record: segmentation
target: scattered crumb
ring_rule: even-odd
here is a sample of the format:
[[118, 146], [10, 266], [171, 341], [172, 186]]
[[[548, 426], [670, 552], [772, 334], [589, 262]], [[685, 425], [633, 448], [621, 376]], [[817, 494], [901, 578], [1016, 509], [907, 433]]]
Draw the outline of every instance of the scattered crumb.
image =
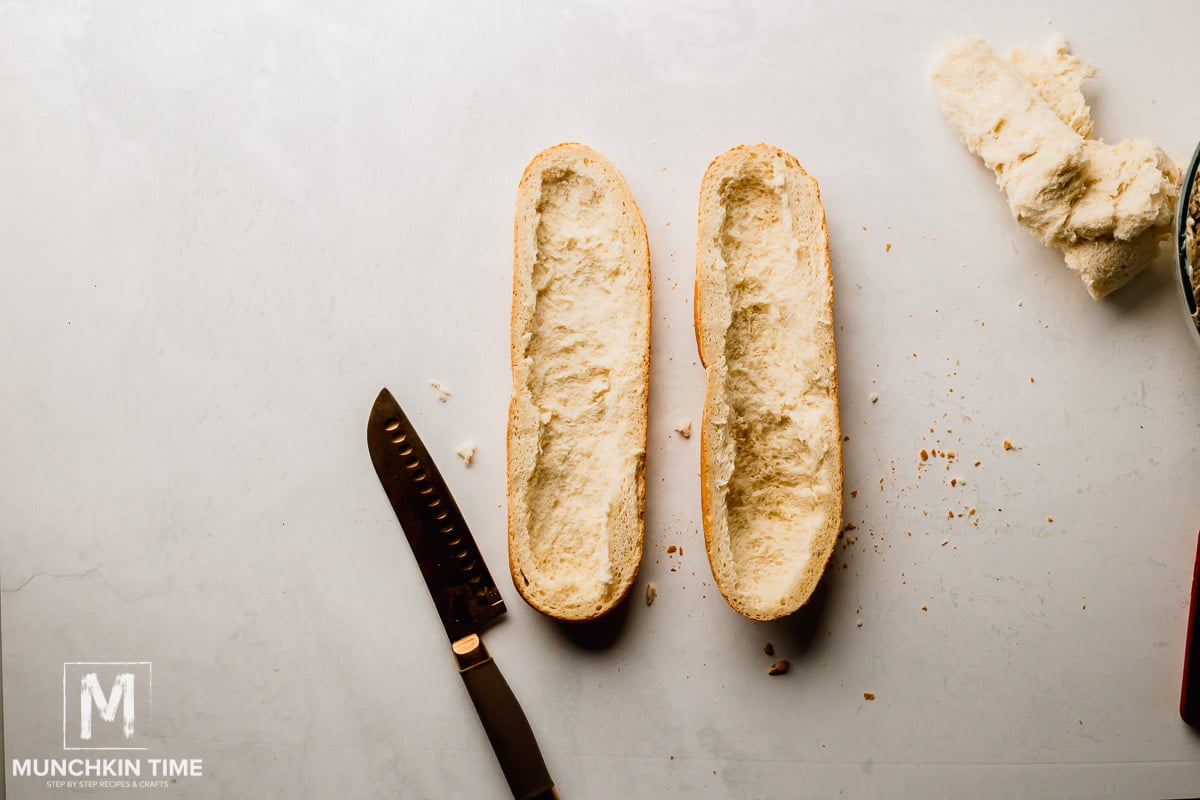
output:
[[892, 247], [892, 243], [890, 242], [886, 242], [885, 245], [885, 252], [890, 252], [890, 251]]
[[1052, 516], [1047, 516], [1047, 521], [1048, 523], [1052, 523], [1054, 520]]
[[874, 693], [870, 692], [864, 692], [863, 695], [864, 700], [869, 701], [873, 701], [876, 697]]
[[947, 513], [947, 518], [949, 519], [953, 519], [955, 515], [954, 514], [953, 510], [948, 510]]
[[929, 453], [926, 449], [922, 449], [919, 454], [921, 461], [927, 461], [929, 457]]
[[861, 229], [864, 231], [867, 231], [868, 229], [866, 225], [861, 225]]
[[859, 490], [851, 490], [849, 494], [853, 499], [853, 497], [857, 497], [858, 491]]
[[1023, 307], [1023, 300], [1019, 299], [1015, 302], [1018, 307]]
[[921, 609], [922, 611], [927, 612], [928, 610], [927, 605], [922, 604]]
[[1035, 383], [1035, 379], [1034, 376], [1030, 376], [1029, 380], [1031, 384], [1032, 383]]
[[460, 445], [456, 451], [457, 455], [461, 458], [465, 465], [469, 467], [471, 465], [476, 452], [477, 446], [474, 441], [468, 441]]
[[968, 509], [968, 516], [972, 516], [976, 514], [976, 508], [972, 507]]
[[667, 554], [671, 554], [675, 553], [678, 549], [676, 545], [669, 545], [667, 548]]
[[655, 584], [651, 583], [648, 583], [646, 589], [646, 595], [645, 597], [647, 606], [651, 606], [655, 601], [657, 594], [657, 590]]
[[436, 380], [431, 380], [430, 385], [438, 392], [438, 401], [442, 403], [447, 402], [451, 395], [451, 393], [444, 384]]
[[981, 465], [981, 461], [977, 460], [973, 462], [973, 466], [975, 467], [979, 467]]
[[951, 486], [953, 487], [957, 486], [958, 481], [957, 478], [951, 478], [950, 483]]
[[944, 539], [940, 544], [940, 546], [945, 546], [949, 543], [949, 539]]
[[763, 651], [766, 655], [770, 656], [774, 655], [775, 651], [772, 643], [768, 641], [764, 643], [763, 647]]
[[1081, 610], [1086, 610], [1086, 603], [1082, 603], [1081, 606]]
[[877, 403], [879, 399], [879, 395], [875, 392], [870, 392], [869, 399], [872, 404]]
[[860, 627], [859, 628], [863, 627], [863, 621], [864, 620], [860, 619], [856, 621], [856, 627]]
[[779, 675], [786, 674], [790, 666], [788, 659], [782, 659], [772, 664], [768, 669], [768, 675], [774, 676]]
[[1004, 450], [1008, 451], [1014, 449], [1014, 445], [1010, 439], [1003, 439], [1003, 446]]
[[689, 439], [692, 433], [692, 421], [689, 419], [679, 422], [674, 429], [682, 438]]

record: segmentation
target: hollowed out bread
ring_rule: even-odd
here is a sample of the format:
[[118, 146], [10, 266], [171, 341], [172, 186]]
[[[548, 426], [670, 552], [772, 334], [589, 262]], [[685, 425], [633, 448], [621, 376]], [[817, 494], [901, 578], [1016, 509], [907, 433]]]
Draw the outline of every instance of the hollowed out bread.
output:
[[637, 574], [642, 554], [649, 361], [650, 269], [647, 236], [639, 210], [620, 172], [598, 152], [573, 142], [539, 152], [523, 173], [517, 195], [511, 340], [513, 388], [508, 423], [508, 513], [510, 570], [517, 589], [532, 607], [562, 621], [586, 621], [607, 613], [627, 594]]
[[808, 600], [826, 566], [842, 524], [842, 472], [832, 305], [833, 297], [826, 223], [817, 183], [787, 152], [761, 144], [734, 148], [715, 159], [704, 176], [700, 194], [695, 309], [697, 339], [707, 382], [701, 437], [701, 495], [705, 541], [716, 584], [730, 606], [747, 617], [766, 621], [792, 613]]

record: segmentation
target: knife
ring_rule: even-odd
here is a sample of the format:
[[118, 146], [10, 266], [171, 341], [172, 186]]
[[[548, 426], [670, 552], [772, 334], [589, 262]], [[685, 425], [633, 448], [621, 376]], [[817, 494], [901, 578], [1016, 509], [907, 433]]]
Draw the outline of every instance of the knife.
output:
[[379, 394], [370, 413], [367, 431], [368, 450], [379, 478], [417, 560], [420, 570], [449, 638], [459, 671], [516, 800], [557, 800], [558, 797], [531, 728], [517, 700], [479, 637], [484, 626], [507, 611], [475, 542], [436, 465], [395, 398], [385, 387]]

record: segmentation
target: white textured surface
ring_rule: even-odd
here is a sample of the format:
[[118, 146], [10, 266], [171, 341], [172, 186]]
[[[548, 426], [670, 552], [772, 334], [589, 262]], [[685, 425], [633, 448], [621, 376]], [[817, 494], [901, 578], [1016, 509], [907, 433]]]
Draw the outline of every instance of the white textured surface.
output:
[[[1037, 47], [1060, 29], [1102, 75], [1087, 88], [1101, 137], [1147, 134], [1183, 157], [1200, 134], [1191, 53], [1200, 6], [1179, 2], [1097, 3], [1076, 20], [1066, 4], [1017, 2], [969, 11], [948, 2], [903, 9], [893, 4], [525, 4], [520, 12], [489, 4], [213, 2], [186, 16], [172, 4], [0, 3], [0, 541], [7, 757], [60, 757], [62, 661], [153, 660], [155, 754], [204, 757], [206, 775], [161, 794], [175, 798], [504, 797], [505, 789], [408, 550], [368, 462], [362, 427], [378, 387], [388, 384], [420, 425], [501, 584], [512, 613], [486, 637], [533, 723], [564, 797], [1180, 797], [1200, 792], [1200, 741], [1176, 715], [1187, 597], [1200, 510], [1194, 497], [1200, 364], [1166, 259], [1107, 302], [1092, 302], [1071, 273], [1013, 222], [988, 170], [960, 146], [936, 109], [926, 76], [934, 53], [950, 37], [978, 32], [1000, 48]], [[570, 138], [591, 143], [624, 171], [649, 227], [655, 286], [646, 558], [633, 601], [605, 647], [603, 632], [559, 628], [526, 608], [505, 580], [503, 449], [513, 197], [522, 167], [540, 148]], [[702, 377], [693, 343], [690, 300], [697, 189], [708, 160], [732, 144], [764, 140], [794, 153], [822, 185], [833, 251], [850, 535], [812, 609], [786, 622], [754, 625], [731, 612], [712, 587], [698, 528], [697, 437], [679, 438], [672, 426], [700, 414]], [[793, 663], [787, 676], [767, 677], [764, 640]], [[23, 779], [10, 782], [10, 798], [64, 796]], [[453, 453], [466, 437], [480, 444], [469, 471]], [[950, 470], [920, 449], [956, 450]], [[659, 590], [652, 608], [640, 601], [648, 580]], [[453, 392], [441, 404], [431, 379]]]

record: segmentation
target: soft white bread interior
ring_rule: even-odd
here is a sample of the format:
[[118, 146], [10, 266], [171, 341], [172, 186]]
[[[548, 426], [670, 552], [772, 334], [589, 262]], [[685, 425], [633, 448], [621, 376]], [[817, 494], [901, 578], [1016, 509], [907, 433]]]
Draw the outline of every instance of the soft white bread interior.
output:
[[1007, 193], [1011, 214], [1044, 244], [1060, 248], [1068, 266], [1077, 271], [1092, 297], [1100, 299], [1128, 282], [1154, 258], [1160, 242], [1171, 233], [1178, 194], [1178, 165], [1153, 142], [1143, 138], [1128, 139], [1111, 146], [1093, 137], [1093, 123], [1080, 85], [1097, 71], [1072, 55], [1064, 37], [1054, 37], [1043, 55], [1016, 50], [1003, 60], [979, 37], [967, 37], [951, 43], [938, 58], [931, 78], [940, 108], [967, 148], [994, 171], [998, 185]]
[[734, 148], [715, 159], [704, 176], [700, 195], [695, 308], [697, 339], [707, 381], [701, 436], [701, 494], [705, 542], [717, 587], [735, 610], [752, 619], [774, 619], [795, 611], [809, 599], [829, 559], [842, 524], [842, 464], [832, 306], [833, 294], [825, 217], [817, 183], [787, 152], [762, 144]]
[[540, 152], [527, 167], [519, 184], [515, 222], [514, 284], [511, 323], [512, 392], [508, 430], [509, 568], [518, 591], [535, 608], [562, 621], [587, 621], [610, 611], [627, 594], [636, 576], [642, 553], [649, 360], [650, 270], [647, 235], [641, 215], [621, 173], [599, 153], [583, 145], [569, 142]]

